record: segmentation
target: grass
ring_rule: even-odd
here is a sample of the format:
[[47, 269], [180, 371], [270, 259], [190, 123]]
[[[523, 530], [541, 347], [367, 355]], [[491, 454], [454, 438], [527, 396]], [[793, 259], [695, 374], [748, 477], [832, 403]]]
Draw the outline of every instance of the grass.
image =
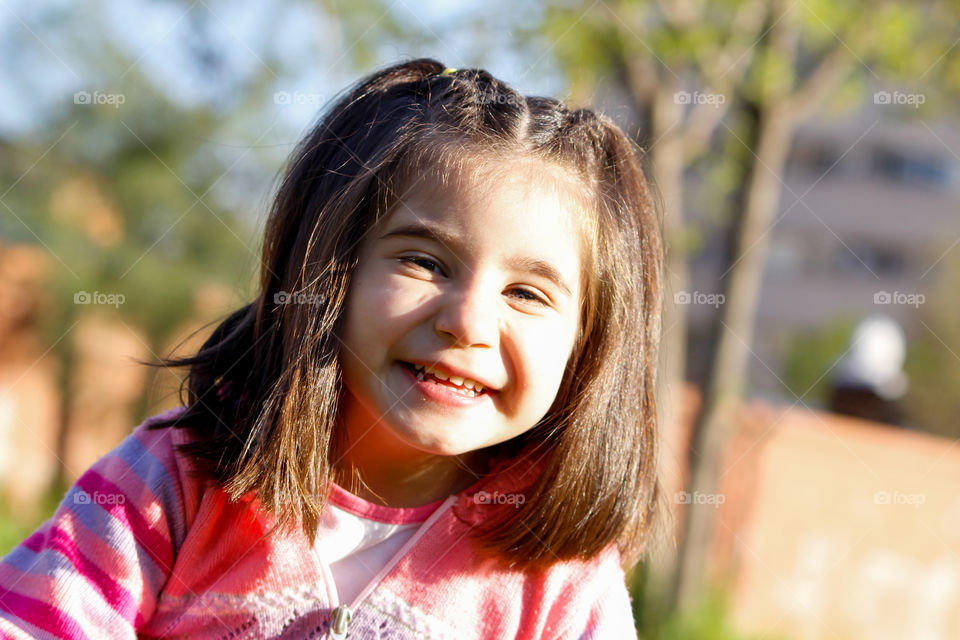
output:
[[60, 487], [49, 491], [43, 498], [32, 516], [19, 513], [6, 500], [0, 500], [0, 558], [4, 557], [15, 547], [30, 535], [46, 520], [51, 516], [63, 498], [66, 490]]
[[[644, 592], [648, 585], [647, 567], [639, 565], [628, 576], [628, 584], [632, 584], [631, 595], [639, 640], [756, 640], [760, 636], [745, 633], [735, 628], [731, 619], [729, 598], [727, 593], [715, 590], [706, 594], [698, 604], [685, 613], [664, 613], [665, 608], [661, 597], [645, 597]], [[788, 640], [781, 636], [775, 637], [765, 634], [763, 640]]]

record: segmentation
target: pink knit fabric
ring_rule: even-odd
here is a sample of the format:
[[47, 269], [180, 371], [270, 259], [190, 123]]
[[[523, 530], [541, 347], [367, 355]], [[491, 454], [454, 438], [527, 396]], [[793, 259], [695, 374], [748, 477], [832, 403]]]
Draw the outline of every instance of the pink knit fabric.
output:
[[[0, 562], [0, 638], [327, 638], [331, 610], [340, 604], [330, 571], [301, 531], [280, 536], [269, 514], [259, 509], [252, 495], [233, 503], [220, 488], [187, 475], [188, 463], [172, 448], [187, 436], [179, 429], [146, 430], [144, 423], [83, 475], [69, 491], [53, 516]], [[348, 638], [552, 638], [636, 638], [628, 595], [615, 546], [590, 561], [564, 561], [540, 572], [507, 570], [477, 556], [470, 546], [469, 529], [483, 518], [491, 494], [512, 492], [530, 482], [536, 470], [500, 463], [492, 475], [447, 500], [411, 510], [394, 510], [369, 504], [334, 486], [332, 500], [376, 519], [426, 520], [350, 605], [353, 612]]]

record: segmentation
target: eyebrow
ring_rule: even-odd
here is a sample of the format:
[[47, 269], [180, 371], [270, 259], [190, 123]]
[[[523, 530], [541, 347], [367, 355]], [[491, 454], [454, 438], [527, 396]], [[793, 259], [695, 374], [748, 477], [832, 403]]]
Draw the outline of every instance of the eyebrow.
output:
[[[436, 226], [423, 223], [411, 223], [396, 228], [380, 236], [380, 240], [395, 237], [419, 237], [433, 241], [448, 248], [460, 246], [460, 241], [458, 236]], [[511, 268], [536, 274], [552, 282], [568, 295], [572, 296], [571, 288], [567, 284], [559, 270], [545, 260], [526, 256], [516, 256], [509, 259], [507, 263]]]

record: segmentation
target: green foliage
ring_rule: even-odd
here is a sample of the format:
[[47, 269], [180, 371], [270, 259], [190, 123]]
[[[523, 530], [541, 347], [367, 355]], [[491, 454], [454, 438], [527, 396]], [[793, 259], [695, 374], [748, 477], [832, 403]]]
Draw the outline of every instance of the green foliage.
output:
[[[861, 14], [864, 9], [860, 3], [842, 2], [833, 2], [829, 0], [805, 0], [804, 2], [791, 6], [790, 10], [799, 12], [798, 18], [806, 44], [813, 49], [834, 46], [842, 36], [856, 20], [862, 19]], [[787, 5], [782, 6], [786, 9]]]
[[605, 75], [616, 69], [617, 59], [612, 55], [621, 48], [640, 44], [636, 42], [621, 39], [617, 31], [599, 7], [584, 13], [581, 20], [574, 25], [570, 18], [570, 7], [551, 6], [545, 14], [542, 25], [538, 25], [538, 29], [527, 36], [531, 39], [543, 37], [554, 44], [553, 53], [560, 67], [567, 71], [572, 72], [579, 68], [588, 67], [592, 75]]
[[763, 47], [756, 53], [755, 61], [746, 77], [741, 90], [748, 99], [763, 104], [779, 99], [791, 92], [795, 86], [797, 72], [791, 55], [770, 47]]
[[2, 558], [31, 534], [46, 520], [51, 517], [64, 496], [65, 490], [61, 488], [54, 488], [49, 491], [33, 514], [24, 514], [17, 511], [6, 500], [0, 500], [0, 558]]
[[644, 565], [638, 565], [628, 575], [638, 636], [640, 640], [761, 640], [785, 640], [780, 636], [746, 634], [737, 630], [730, 616], [730, 603], [726, 594], [718, 590], [711, 591], [687, 613], [667, 613], [659, 594], [649, 581], [649, 569]]
[[[276, 80], [268, 51], [258, 56], [266, 61], [255, 74], [236, 76], [251, 89], [227, 94], [210, 102], [195, 105], [148, 73], [146, 65], [110, 40], [90, 49], [80, 32], [110, 30], [68, 10], [59, 19], [65, 23], [84, 21], [85, 29], [63, 32], [56, 46], [75, 49], [79, 58], [70, 64], [86, 74], [81, 89], [124, 96], [123, 104], [77, 104], [69, 99], [37, 114], [44, 133], [7, 140], [0, 158], [0, 181], [12, 186], [3, 198], [12, 215], [0, 215], [0, 243], [25, 243], [40, 246], [51, 256], [50, 308], [44, 316], [46, 336], [61, 337], [80, 314], [93, 309], [73, 305], [73, 295], [82, 291], [123, 295], [123, 305], [96, 310], [117, 314], [123, 322], [147, 331], [151, 349], [158, 352], [170, 332], [194, 315], [193, 293], [200, 284], [217, 281], [230, 289], [246, 288], [258, 264], [259, 243], [254, 225], [267, 194], [254, 206], [228, 205], [217, 195], [241, 160], [256, 163], [259, 148], [220, 144], [215, 140], [257, 140], [257, 130], [221, 135], [234, 121], [263, 123], [273, 102], [264, 98], [273, 89], [263, 76]], [[206, 49], [196, 48], [197, 65], [202, 68]], [[69, 341], [61, 342], [56, 350], [69, 349]], [[205, 13], [196, 20], [216, 19]], [[277, 169], [275, 164], [261, 173], [266, 174]]]
[[785, 339], [785, 366], [783, 380], [791, 394], [801, 398], [806, 405], [822, 405], [827, 402], [830, 389], [831, 374], [836, 372], [836, 363], [846, 350], [857, 321], [852, 318], [844, 318], [810, 332], [794, 334]]
[[714, 593], [704, 598], [700, 605], [693, 608], [689, 614], [670, 617], [656, 633], [640, 636], [646, 640], [758, 640], [762, 637], [767, 640], [777, 640], [769, 634], [760, 635], [746, 634], [735, 630], [729, 616], [729, 607], [723, 595]]

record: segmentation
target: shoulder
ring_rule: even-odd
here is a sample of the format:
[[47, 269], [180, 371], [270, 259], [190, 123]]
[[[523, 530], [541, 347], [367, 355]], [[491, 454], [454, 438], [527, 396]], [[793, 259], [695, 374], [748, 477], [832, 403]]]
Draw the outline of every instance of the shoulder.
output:
[[91, 502], [105, 499], [97, 494], [111, 495], [130, 503], [125, 505], [151, 521], [166, 520], [175, 548], [183, 541], [190, 523], [190, 517], [204, 489], [204, 484], [190, 473], [191, 467], [188, 459], [177, 451], [177, 446], [189, 440], [184, 430], [172, 427], [151, 428], [160, 421], [174, 417], [183, 411], [185, 407], [178, 407], [146, 418], [114, 449], [91, 466], [81, 477], [71, 491], [84, 492]]
[[614, 637], [627, 639], [636, 637], [631, 598], [626, 582], [626, 577], [621, 565], [621, 556], [615, 544], [611, 545], [591, 560], [559, 563], [552, 570], [563, 575], [559, 578], [564, 584], [565, 588], [550, 606], [558, 622], [555, 626], [557, 638], [583, 640], [588, 639]]
[[568, 639], [595, 638], [636, 638], [631, 605], [617, 548], [612, 544], [594, 557], [559, 560], [541, 567], [510, 568], [496, 558], [477, 553], [469, 538], [470, 525], [463, 521], [463, 515], [475, 515], [470, 508], [466, 514], [441, 516], [424, 532], [381, 583], [378, 598], [389, 598], [393, 604], [389, 607], [410, 616], [442, 621], [452, 626], [461, 637], [499, 637]]
[[[51, 517], [0, 562], [0, 594], [17, 591], [19, 599], [0, 603], [0, 636], [6, 637], [11, 628], [41, 629], [59, 637], [103, 637], [108, 628], [113, 636], [129, 636], [152, 615], [158, 595], [164, 587], [187, 531], [184, 508], [184, 472], [174, 446], [175, 429], [148, 429], [151, 423], [172, 413], [166, 412], [140, 423], [122, 442], [87, 469], [70, 488]], [[43, 611], [32, 604], [38, 602], [46, 603]]]
[[182, 406], [168, 411], [149, 417], [137, 426], [132, 431], [111, 454], [116, 459], [123, 460], [134, 474], [154, 489], [162, 487], [175, 490], [180, 493], [189, 466], [184, 456], [177, 451], [176, 446], [187, 441], [186, 435], [178, 428], [167, 426], [158, 427], [157, 422], [175, 417], [184, 410]]
[[[491, 562], [460, 560], [469, 557], [467, 550], [450, 563], [456, 563], [462, 573], [470, 573], [487, 588], [487, 597], [497, 601], [496, 609], [508, 609], [517, 602], [517, 596], [522, 593], [524, 616], [536, 619], [536, 626], [551, 637], [580, 639], [605, 637], [636, 638], [631, 601], [622, 564], [622, 557], [615, 543], [611, 542], [603, 551], [589, 558], [559, 560], [544, 568], [518, 571], [504, 571]], [[429, 550], [430, 564], [434, 571], [445, 564], [451, 541], [456, 549], [464, 530], [476, 527], [489, 517], [491, 502], [498, 493], [506, 496], [525, 492], [542, 473], [544, 465], [542, 461], [507, 458], [496, 462], [487, 477], [460, 495], [453, 510], [459, 525], [438, 532], [439, 541]]]
[[172, 417], [178, 409], [174, 409], [147, 419], [140, 424], [111, 451], [96, 461], [78, 480], [78, 484], [85, 489], [100, 484], [122, 488], [126, 491], [135, 490], [163, 493], [178, 486], [179, 467], [174, 449], [174, 435], [171, 429], [149, 429], [150, 425], [162, 418]]
[[186, 407], [180, 406], [148, 418], [135, 428], [129, 439], [133, 447], [142, 447], [149, 463], [153, 467], [158, 479], [163, 482], [169, 491], [174, 491], [183, 515], [185, 527], [189, 528], [195, 518], [204, 495], [215, 483], [198, 472], [194, 464], [188, 455], [180, 451], [178, 447], [191, 443], [194, 439], [189, 429], [170, 426], [157, 426], [157, 423], [174, 418], [186, 411]]

